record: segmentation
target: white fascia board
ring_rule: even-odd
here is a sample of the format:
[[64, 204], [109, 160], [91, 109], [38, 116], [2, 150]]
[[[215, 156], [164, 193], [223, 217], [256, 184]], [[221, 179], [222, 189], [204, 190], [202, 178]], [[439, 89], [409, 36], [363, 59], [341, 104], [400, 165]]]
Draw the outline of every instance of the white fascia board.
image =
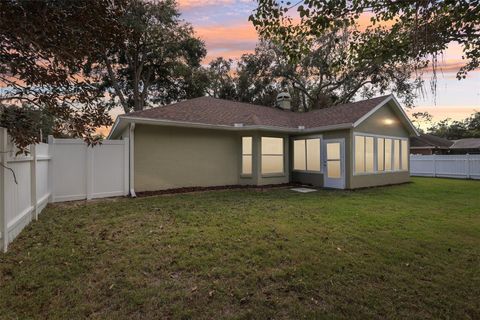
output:
[[398, 110], [400, 111], [410, 127], [415, 134], [415, 136], [420, 136], [419, 132], [418, 131], [413, 124], [404, 110], [399, 102], [394, 95], [391, 95], [392, 98]]
[[106, 139], [108, 140], [112, 138], [113, 134], [115, 131], [120, 121], [121, 117], [117, 117]]
[[113, 132], [122, 126], [121, 122], [125, 125], [128, 123], [147, 124], [151, 125], [172, 126], [179, 127], [215, 129], [234, 131], [249, 131], [253, 130], [266, 131], [272, 131], [288, 133], [308, 133], [333, 130], [346, 129], [352, 128], [352, 123], [325, 126], [307, 129], [287, 128], [271, 126], [251, 125], [245, 125], [241, 127], [237, 127], [228, 125], [215, 125], [199, 123], [188, 122], [159, 119], [151, 119], [145, 118], [124, 116], [117, 118], [117, 120], [109, 135], [109, 138], [114, 137]]
[[396, 109], [397, 109], [406, 122], [409, 128], [413, 132], [415, 136], [419, 136], [419, 134], [412, 122], [410, 120], [398, 101], [393, 94], [391, 94], [381, 102], [375, 107], [355, 122], [353, 125], [354, 128], [358, 126], [362, 123], [368, 118], [382, 107], [388, 103], [388, 102], [393, 101]]

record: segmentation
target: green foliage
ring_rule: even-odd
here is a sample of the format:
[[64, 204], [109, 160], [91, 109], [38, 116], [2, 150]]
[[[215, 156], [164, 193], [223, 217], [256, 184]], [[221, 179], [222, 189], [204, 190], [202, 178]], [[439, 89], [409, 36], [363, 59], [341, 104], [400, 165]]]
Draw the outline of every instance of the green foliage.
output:
[[451, 140], [461, 139], [466, 138], [480, 138], [480, 112], [476, 112], [469, 117], [461, 121], [456, 120], [454, 121], [448, 118], [433, 124], [432, 126], [428, 128], [428, 132], [434, 135], [445, 138]]
[[2, 117], [2, 125], [6, 127], [20, 149], [24, 151], [27, 145], [38, 142], [39, 133], [29, 110], [13, 110], [12, 104], [20, 109], [24, 103], [37, 109], [40, 114], [48, 114], [55, 118], [53, 130], [61, 132], [65, 128], [74, 136], [83, 138], [89, 143], [95, 143], [95, 127], [109, 125], [113, 122], [107, 112], [111, 105], [103, 99], [103, 91], [84, 74], [88, 60], [98, 59], [98, 49], [108, 47], [119, 35], [115, 17], [118, 11], [124, 4], [123, 0], [113, 2], [106, 0], [25, 1], [7, 0], [0, 2], [0, 104], [7, 108]]
[[[97, 143], [96, 128], [111, 125], [112, 120], [107, 111], [120, 104], [126, 112], [143, 109], [151, 103], [163, 104], [182, 99], [203, 95], [204, 88], [196, 83], [201, 77], [200, 62], [206, 53], [204, 44], [194, 36], [192, 26], [181, 21], [174, 1], [111, 0], [46, 0], [42, 1], [6, 0], [0, 2], [0, 105], [7, 106], [15, 105], [19, 110], [26, 101], [41, 114], [48, 114], [54, 118], [52, 131], [58, 134], [66, 133], [73, 137], [83, 137], [87, 143]], [[29, 111], [18, 110], [8, 107], [2, 118], [2, 125], [6, 127], [16, 143], [24, 151], [29, 144], [38, 142], [38, 125], [27, 125], [32, 122]]]
[[[9, 132], [13, 138], [13, 142], [17, 145], [28, 145], [30, 141], [17, 140], [24, 138], [31, 139], [31, 138], [35, 139], [35, 142], [46, 142], [48, 135], [54, 134], [55, 122], [55, 118], [45, 110], [39, 109], [31, 105], [25, 104], [20, 108], [14, 105], [5, 106], [0, 109], [0, 127], [10, 128]], [[13, 126], [10, 124], [16, 124]]]
[[229, 59], [227, 60], [221, 57], [220, 57], [210, 62], [206, 70], [206, 75], [209, 82], [206, 91], [209, 96], [222, 99], [236, 100], [237, 96], [235, 80], [233, 73], [233, 60]]
[[116, 41], [106, 50], [99, 61], [92, 61], [91, 75], [103, 78], [103, 85], [113, 97], [118, 99], [125, 112], [142, 110], [152, 104], [166, 104], [196, 95], [200, 90], [193, 81], [198, 80], [200, 63], [207, 53], [203, 42], [195, 37], [192, 26], [180, 20], [175, 0], [153, 1], [129, 0], [126, 6], [118, 16], [119, 28], [125, 36]]
[[370, 98], [376, 95], [393, 92], [402, 98], [407, 106], [412, 106], [415, 91], [423, 82], [419, 79], [411, 79], [414, 66], [406, 63], [395, 63], [387, 59], [379, 60], [374, 56], [379, 53], [370, 51], [360, 53], [358, 48], [350, 42], [352, 31], [344, 29], [332, 34], [319, 37], [303, 56], [296, 62], [289, 60], [288, 54], [277, 45], [267, 41], [263, 41], [258, 44], [253, 54], [245, 54], [237, 61], [235, 74], [232, 73], [233, 63], [220, 58], [212, 62], [209, 67], [210, 81], [209, 89], [213, 96], [270, 106], [274, 105], [277, 93], [284, 90], [288, 90], [292, 96], [294, 109], [306, 111], [349, 102], [357, 98]]
[[0, 313], [4, 319], [376, 319], [478, 319], [480, 315], [479, 241], [480, 237], [480, 182], [472, 180], [415, 178], [411, 184], [351, 191], [321, 190], [315, 193], [299, 194], [286, 189], [221, 191], [131, 199], [115, 199], [50, 205], [37, 222], [31, 223], [9, 247], [9, 252], [0, 256]]
[[[258, 7], [249, 18], [263, 38], [269, 39], [280, 45], [288, 54], [290, 60], [298, 61], [319, 36], [330, 34], [339, 28], [356, 26], [361, 15], [366, 13], [371, 15], [370, 23], [364, 32], [358, 32], [352, 40], [358, 47], [378, 53], [377, 58], [381, 60], [386, 58], [395, 62], [416, 61], [420, 67], [431, 59], [435, 68], [438, 54], [444, 51], [451, 42], [456, 42], [462, 47], [465, 66], [458, 71], [457, 78], [464, 78], [468, 72], [480, 66], [480, 5], [478, 1], [464, 0], [459, 1], [443, 0], [414, 1], [338, 0], [303, 0], [296, 2], [269, 0], [258, 0]], [[293, 17], [299, 16], [299, 20]]]

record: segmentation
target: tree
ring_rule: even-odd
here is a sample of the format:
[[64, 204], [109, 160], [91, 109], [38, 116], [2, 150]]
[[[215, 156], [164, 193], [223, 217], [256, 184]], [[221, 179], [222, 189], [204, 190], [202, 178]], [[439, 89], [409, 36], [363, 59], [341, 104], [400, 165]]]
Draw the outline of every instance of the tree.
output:
[[119, 18], [120, 29], [125, 36], [104, 51], [101, 61], [97, 64], [93, 61], [91, 75], [103, 76], [104, 86], [114, 98], [118, 99], [125, 112], [142, 110], [152, 103], [165, 104], [192, 96], [190, 90], [196, 90], [191, 81], [198, 75], [197, 70], [200, 66], [200, 62], [206, 54], [204, 43], [193, 36], [193, 28], [180, 20], [175, 1], [169, 0], [152, 2], [136, 0], [131, 0], [123, 10]]
[[[375, 58], [380, 53], [369, 50], [362, 52], [350, 42], [350, 30], [343, 29], [334, 34], [327, 34], [318, 38], [309, 50], [303, 54], [299, 60], [293, 61], [288, 59], [288, 54], [278, 46], [268, 41], [263, 41], [258, 44], [253, 54], [245, 54], [237, 63], [237, 69], [233, 80], [237, 99], [241, 101], [274, 106], [276, 96], [280, 91], [288, 90], [292, 96], [294, 109], [301, 111], [306, 111], [349, 102], [356, 97], [370, 98], [374, 95], [392, 91], [402, 97], [407, 106], [412, 106], [415, 91], [422, 83], [420, 79], [411, 80], [415, 66], [405, 62], [397, 63], [386, 58], [380, 59]], [[217, 81], [215, 91], [226, 90], [222, 82]], [[229, 90], [231, 90], [231, 81], [229, 77]], [[224, 71], [229, 72], [230, 65]]]
[[418, 131], [422, 133], [424, 132], [424, 129], [421, 127], [427, 125], [432, 125], [433, 116], [428, 112], [414, 112], [416, 113], [412, 113], [412, 122], [415, 126]]
[[29, 144], [39, 142], [39, 135], [31, 130], [36, 126], [26, 126], [32, 113], [13, 110], [12, 106], [22, 109], [25, 103], [55, 118], [54, 130], [57, 134], [66, 132], [73, 137], [82, 137], [89, 143], [97, 143], [96, 127], [111, 125], [112, 121], [108, 111], [119, 103], [126, 112], [144, 109], [150, 102], [165, 103], [184, 98], [190, 98], [203, 93], [203, 88], [195, 83], [202, 75], [198, 70], [200, 61], [205, 55], [204, 44], [193, 36], [192, 26], [180, 22], [174, 1], [153, 2], [137, 0], [46, 0], [40, 1], [18, 0], [5, 0], [0, 2], [0, 103], [5, 109], [0, 125], [7, 127], [15, 143], [24, 151]]
[[[466, 65], [459, 70], [457, 77], [462, 79], [470, 71], [480, 66], [480, 5], [479, 1], [462, 0], [458, 1], [444, 0], [391, 1], [359, 0], [348, 1], [340, 0], [301, 0], [292, 4], [290, 1], [259, 0], [257, 10], [249, 17], [262, 37], [274, 41], [284, 49], [292, 60], [298, 59], [318, 37], [340, 28], [356, 26], [361, 15], [367, 13], [372, 15], [370, 22], [365, 31], [357, 34], [355, 40], [357, 46], [373, 45], [372, 50], [386, 50], [398, 61], [424, 61], [433, 56], [432, 60], [435, 68], [437, 56], [453, 41], [461, 45]], [[299, 21], [292, 18], [292, 10], [300, 17]], [[382, 41], [378, 42], [379, 36], [383, 36]]]
[[279, 92], [285, 89], [281, 85], [281, 79], [276, 78], [273, 71], [275, 61], [275, 57], [274, 53], [268, 45], [264, 43], [257, 45], [253, 54], [244, 54], [238, 62], [235, 82], [237, 90], [237, 94], [239, 101], [274, 107], [276, 96]]
[[35, 123], [35, 118], [30, 110], [21, 110], [24, 103], [56, 118], [54, 123], [56, 131], [69, 131], [73, 137], [83, 137], [88, 143], [96, 142], [95, 127], [110, 125], [112, 120], [108, 114], [109, 105], [103, 98], [103, 90], [85, 76], [84, 70], [87, 60], [95, 59], [96, 51], [93, 49], [106, 47], [119, 36], [116, 20], [116, 16], [124, 1], [115, 1], [115, 5], [109, 0], [57, 1], [51, 0], [37, 1], [5, 0], [0, 2], [0, 103], [4, 108], [1, 118], [1, 125], [6, 127], [14, 142], [23, 151], [30, 144], [39, 142], [40, 136], [32, 131]]
[[480, 138], [480, 112], [477, 111], [465, 120], [467, 130], [470, 132], [470, 136], [476, 138]]
[[237, 97], [236, 86], [234, 78], [233, 69], [233, 60], [229, 59], [225, 59], [221, 56], [210, 62], [207, 69], [205, 71], [209, 82], [206, 91], [209, 96], [217, 98], [235, 100]]
[[448, 139], [453, 140], [467, 138], [480, 138], [480, 112], [476, 112], [469, 117], [463, 120], [457, 120], [453, 121], [448, 118], [440, 121], [434, 124], [428, 128], [429, 133], [438, 136]]

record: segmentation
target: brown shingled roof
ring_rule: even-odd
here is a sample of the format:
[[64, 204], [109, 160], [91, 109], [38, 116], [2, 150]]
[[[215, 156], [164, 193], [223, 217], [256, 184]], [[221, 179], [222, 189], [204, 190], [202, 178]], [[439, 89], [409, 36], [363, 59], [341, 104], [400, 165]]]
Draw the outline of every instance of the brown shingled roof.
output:
[[454, 142], [434, 135], [428, 134], [420, 134], [420, 136], [416, 137], [412, 137], [410, 141], [410, 146], [413, 147], [424, 147], [429, 148], [434, 147], [432, 148], [448, 149], [453, 143]]
[[325, 126], [343, 124], [352, 124], [358, 120], [367, 113], [388, 97], [387, 95], [375, 98], [336, 106], [330, 108], [315, 110], [310, 112], [302, 113], [281, 110], [276, 108], [250, 104], [227, 100], [217, 99], [209, 97], [202, 97], [184, 101], [165, 106], [158, 107], [141, 111], [130, 113], [120, 117], [130, 117], [196, 123], [198, 124], [221, 125], [233, 126], [235, 124], [267, 126], [289, 128], [297, 128], [300, 126], [307, 128], [315, 128]]

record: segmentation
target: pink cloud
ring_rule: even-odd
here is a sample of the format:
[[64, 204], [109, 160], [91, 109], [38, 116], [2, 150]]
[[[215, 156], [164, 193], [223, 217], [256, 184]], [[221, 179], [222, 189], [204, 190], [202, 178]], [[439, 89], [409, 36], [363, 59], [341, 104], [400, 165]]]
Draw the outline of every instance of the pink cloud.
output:
[[203, 7], [217, 5], [221, 5], [232, 4], [235, 2], [232, 0], [177, 0], [178, 4], [181, 9], [197, 7]]

